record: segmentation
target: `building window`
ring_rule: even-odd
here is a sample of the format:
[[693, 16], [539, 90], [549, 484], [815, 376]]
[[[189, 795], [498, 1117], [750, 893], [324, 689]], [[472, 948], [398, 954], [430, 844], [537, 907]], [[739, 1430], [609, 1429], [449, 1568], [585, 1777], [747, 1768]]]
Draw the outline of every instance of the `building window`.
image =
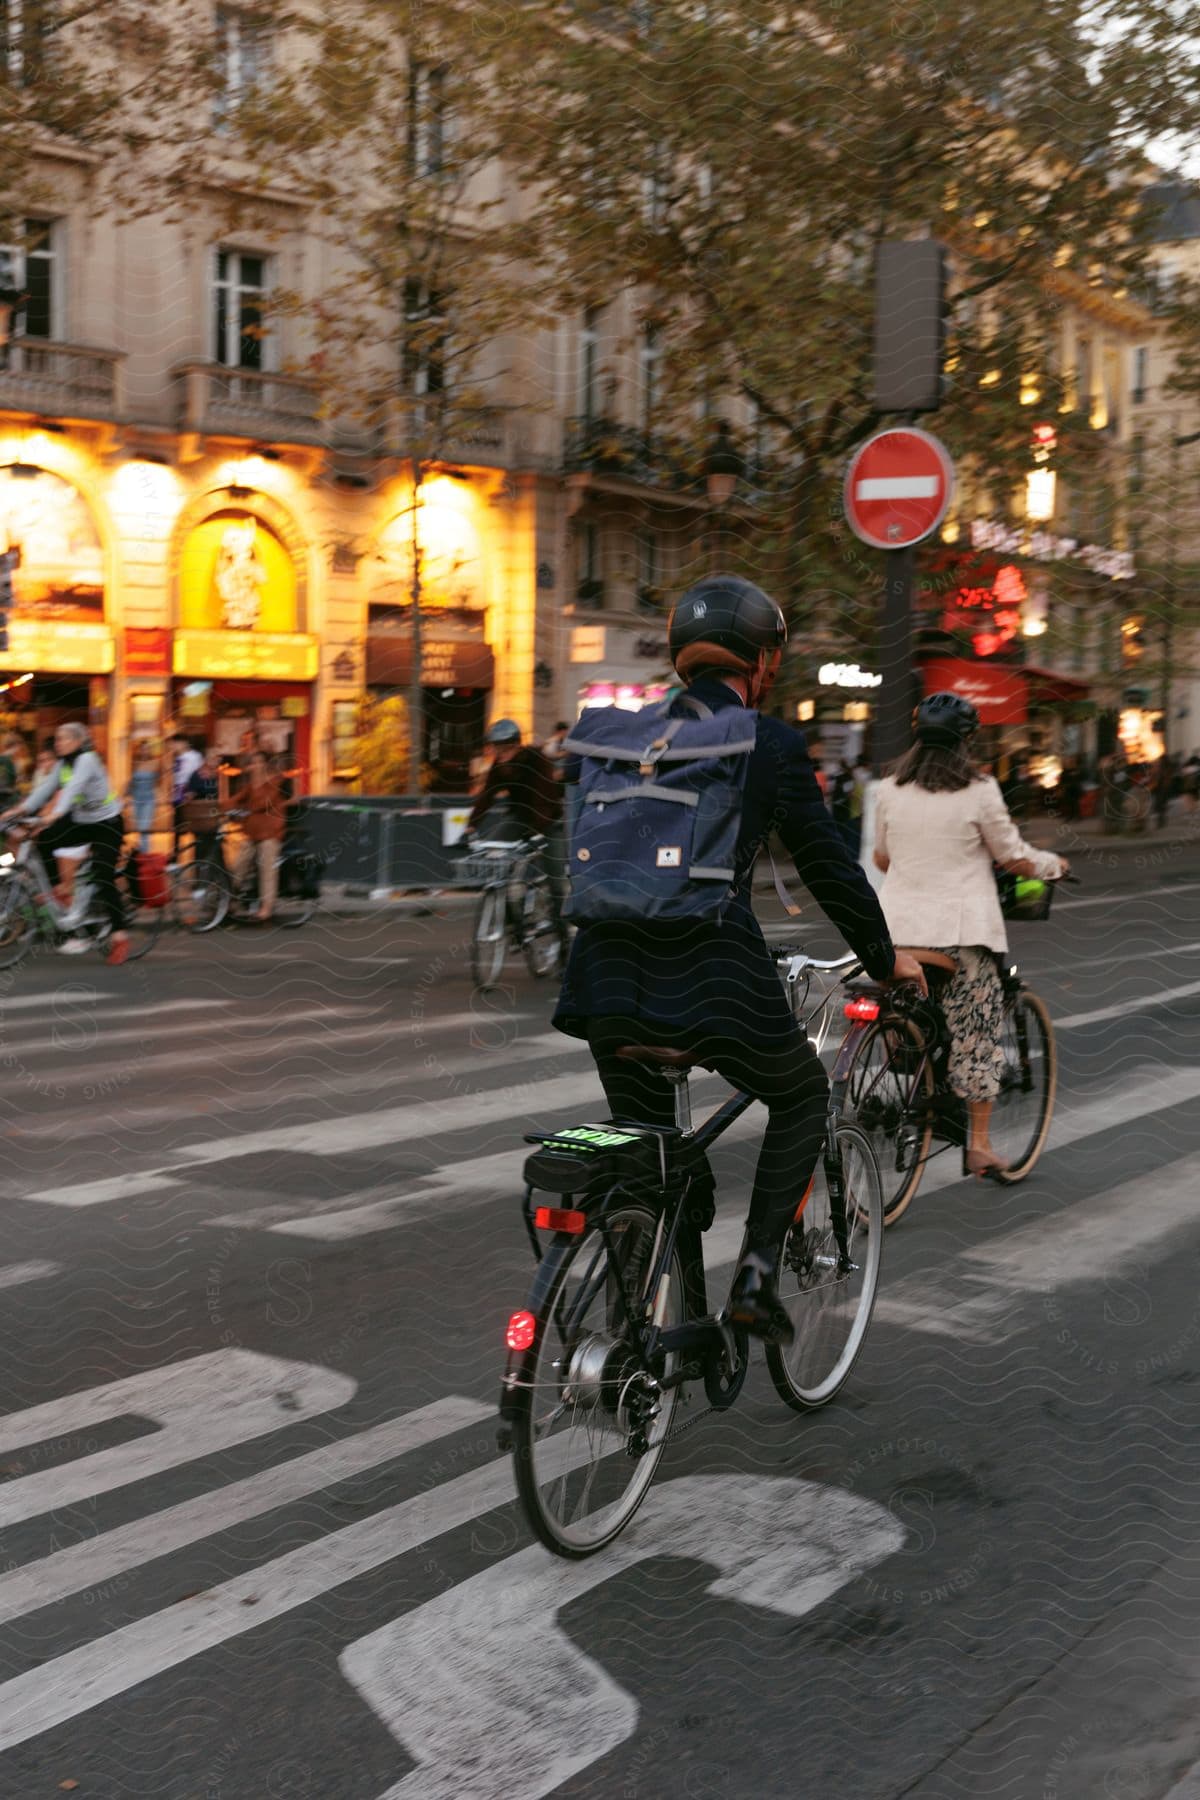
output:
[[0, 246], [0, 263], [4, 276], [3, 283], [23, 292], [26, 297], [23, 310], [22, 335], [32, 338], [52, 339], [61, 335], [60, 312], [61, 299], [60, 260], [58, 253], [59, 222], [42, 219], [25, 219], [20, 243]]
[[577, 603], [592, 609], [602, 608], [604, 601], [604, 587], [601, 569], [601, 549], [599, 528], [593, 523], [584, 523], [576, 530], [576, 551], [577, 573], [576, 595]]
[[445, 171], [450, 132], [450, 118], [447, 100], [448, 69], [444, 66], [413, 63], [408, 71], [407, 148], [410, 174], [435, 177]]
[[1137, 433], [1130, 442], [1129, 479], [1129, 489], [1131, 494], [1141, 493], [1144, 485], [1145, 463], [1145, 444], [1143, 434]]
[[639, 378], [641, 423], [644, 431], [649, 432], [653, 427], [660, 400], [661, 336], [658, 327], [648, 324], [644, 330], [639, 348]]
[[255, 89], [265, 86], [269, 78], [271, 63], [271, 34], [267, 23], [257, 14], [219, 5], [216, 12], [216, 76], [217, 90], [214, 105], [215, 122], [221, 126]]
[[1149, 350], [1145, 345], [1135, 348], [1133, 373], [1132, 396], [1133, 403], [1140, 404], [1146, 399], [1148, 390]]
[[264, 256], [223, 248], [217, 251], [213, 295], [213, 361], [224, 366], [253, 370], [267, 370], [270, 360], [270, 341], [265, 322], [268, 262]]
[[579, 337], [579, 366], [580, 378], [579, 411], [585, 422], [590, 423], [596, 418], [598, 409], [599, 345], [599, 308], [589, 307], [585, 311]]
[[10, 87], [25, 88], [33, 86], [46, 72], [53, 19], [54, 0], [0, 0], [0, 40], [3, 44], [4, 76]]
[[638, 535], [638, 574], [637, 603], [639, 611], [657, 616], [662, 611], [661, 569], [661, 549], [659, 535], [652, 526], [642, 527]]
[[430, 293], [427, 284], [411, 276], [405, 283], [405, 329], [404, 370], [408, 391], [415, 395], [443, 393], [447, 385], [448, 339], [445, 302], [442, 296]]

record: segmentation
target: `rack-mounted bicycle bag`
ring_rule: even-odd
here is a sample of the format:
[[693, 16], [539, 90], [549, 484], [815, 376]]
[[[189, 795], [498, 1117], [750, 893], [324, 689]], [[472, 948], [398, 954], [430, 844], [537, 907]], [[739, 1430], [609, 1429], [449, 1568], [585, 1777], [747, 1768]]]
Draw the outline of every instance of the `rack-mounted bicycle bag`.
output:
[[573, 1194], [604, 1190], [616, 1184], [664, 1183], [666, 1175], [666, 1157], [663, 1131], [608, 1123], [578, 1124], [552, 1134], [528, 1139], [541, 1145], [526, 1161], [524, 1171], [526, 1186], [543, 1192]]

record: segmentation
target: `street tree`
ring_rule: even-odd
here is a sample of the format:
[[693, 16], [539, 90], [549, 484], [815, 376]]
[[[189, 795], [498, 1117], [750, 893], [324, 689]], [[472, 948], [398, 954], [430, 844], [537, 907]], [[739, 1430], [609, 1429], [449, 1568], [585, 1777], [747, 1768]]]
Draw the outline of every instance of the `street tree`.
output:
[[954, 6], [835, 0], [662, 0], [653, 6], [598, 0], [528, 0], [519, 8], [482, 6], [493, 63], [493, 130], [535, 202], [529, 248], [564, 314], [632, 292], [639, 320], [660, 328], [668, 424], [701, 452], [705, 423], [730, 398], [773, 450], [756, 556], [793, 596], [816, 592], [854, 602], [866, 576], [840, 522], [837, 482], [848, 449], [878, 422], [870, 401], [874, 247], [883, 239], [932, 234], [946, 242], [953, 259], [945, 402], [935, 426], [981, 487], [1006, 497], [1028, 461], [1030, 380], [1041, 408], [1070, 405], [1070, 374], [1052, 356], [1062, 313], [1106, 290], [1119, 304], [1145, 265], [1138, 197], [1146, 142], [1168, 129], [1195, 138], [1200, 80], [1180, 9], [1166, 0], [969, 0]]

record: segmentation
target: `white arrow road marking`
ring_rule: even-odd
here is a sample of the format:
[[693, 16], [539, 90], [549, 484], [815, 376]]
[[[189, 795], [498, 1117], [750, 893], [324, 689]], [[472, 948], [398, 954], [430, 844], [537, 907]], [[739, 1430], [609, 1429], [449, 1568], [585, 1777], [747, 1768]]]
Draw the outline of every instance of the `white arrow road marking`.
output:
[[938, 475], [896, 476], [869, 478], [860, 478], [855, 485], [856, 498], [861, 501], [873, 501], [918, 498], [935, 498], [941, 490], [941, 479]]
[[80, 1542], [0, 1576], [0, 1622], [4, 1622], [97, 1585], [296, 1500], [325, 1489], [393, 1459], [495, 1417], [495, 1407], [456, 1395], [315, 1450], [186, 1502]]
[[6, 1481], [0, 1489], [0, 1526], [11, 1524], [127, 1485], [346, 1404], [358, 1389], [355, 1380], [320, 1366], [287, 1361], [239, 1349], [224, 1349], [85, 1390], [0, 1418], [0, 1456], [46, 1440], [76, 1437], [111, 1419], [132, 1414], [152, 1420], [159, 1428], [150, 1435]]
[[805, 1615], [845, 1584], [901, 1548], [905, 1535], [884, 1507], [823, 1485], [761, 1476], [696, 1476], [653, 1489], [637, 1522], [607, 1552], [573, 1565], [551, 1560], [539, 1545], [523, 1550], [346, 1648], [339, 1661], [344, 1673], [419, 1766], [387, 1791], [381, 1800], [475, 1800], [513, 1793], [536, 1800], [609, 1753], [634, 1734], [639, 1716], [636, 1701], [568, 1638], [556, 1621], [562, 1608], [623, 1571], [656, 1556], [692, 1558], [719, 1570], [707, 1592], [792, 1619]]

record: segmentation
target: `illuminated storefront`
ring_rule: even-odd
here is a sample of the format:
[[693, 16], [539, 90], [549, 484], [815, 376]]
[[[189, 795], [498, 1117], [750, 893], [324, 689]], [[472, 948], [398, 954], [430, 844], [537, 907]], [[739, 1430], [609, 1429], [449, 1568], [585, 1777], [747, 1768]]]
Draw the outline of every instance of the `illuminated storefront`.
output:
[[234, 758], [255, 747], [278, 759], [301, 792], [310, 789], [313, 758], [314, 685], [319, 671], [318, 637], [304, 630], [306, 593], [303, 552], [283, 511], [256, 495], [253, 506], [225, 505], [192, 526], [183, 542], [179, 556], [177, 618], [171, 649], [172, 700], [175, 728], [212, 746], [225, 757]]
[[372, 563], [366, 659], [366, 683], [369, 694], [409, 696], [413, 658], [412, 604], [416, 586], [421, 632], [421, 684], [423, 691], [424, 755], [434, 791], [464, 792], [469, 785], [471, 764], [483, 741], [495, 679], [495, 658], [488, 641], [487, 561], [477, 519], [478, 498], [468, 483], [436, 475], [422, 485], [415, 508], [411, 488], [401, 494], [403, 502], [379, 534]]
[[88, 723], [101, 750], [107, 746], [116, 647], [106, 614], [106, 558], [95, 518], [82, 492], [69, 480], [34, 463], [12, 462], [0, 467], [0, 535], [5, 553], [11, 553], [7, 648], [0, 650], [0, 728], [19, 732], [32, 756], [59, 723], [69, 719]]

